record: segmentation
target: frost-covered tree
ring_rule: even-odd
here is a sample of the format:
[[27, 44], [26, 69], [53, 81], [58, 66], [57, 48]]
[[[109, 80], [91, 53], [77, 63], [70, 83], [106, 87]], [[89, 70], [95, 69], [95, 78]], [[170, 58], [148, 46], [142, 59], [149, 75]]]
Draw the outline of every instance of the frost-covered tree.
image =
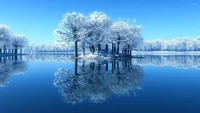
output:
[[[118, 21], [118, 22], [112, 24], [109, 31], [110, 31], [110, 39], [112, 43], [112, 47], [115, 48], [115, 46], [114, 44], [117, 44], [117, 48], [116, 53], [119, 54], [120, 47], [120, 43], [121, 45], [123, 50], [122, 51], [123, 54], [126, 54], [131, 55], [131, 52], [133, 48], [136, 48], [142, 44], [143, 40], [140, 30], [141, 30], [141, 26], [134, 26], [130, 24], [127, 22], [122, 21]], [[113, 50], [115, 53], [115, 49]]]
[[115, 51], [114, 47], [115, 48], [114, 44], [117, 44], [117, 48], [116, 53], [119, 54], [119, 49], [120, 43], [125, 42], [131, 31], [131, 27], [127, 22], [121, 21], [117, 21], [119, 22], [116, 22], [111, 25], [109, 30], [110, 34], [110, 38], [109, 38], [112, 43], [112, 51], [115, 52]]
[[9, 27], [5, 25], [0, 25], [0, 53], [1, 53], [3, 49], [4, 53], [6, 52], [8, 47], [9, 47], [10, 44], [11, 46], [11, 32]]
[[78, 57], [78, 42], [82, 40], [83, 37], [84, 39], [83, 35], [85, 31], [84, 27], [83, 27], [85, 24], [86, 19], [85, 19], [84, 15], [80, 13], [73, 12], [71, 13], [67, 13], [63, 16], [63, 20], [61, 21], [59, 25], [60, 25], [60, 29], [55, 30], [54, 32], [57, 36], [57, 42], [59, 42], [65, 44], [74, 43], [75, 49], [75, 57]]
[[140, 31], [141, 30], [141, 26], [135, 26], [137, 27], [131, 26], [131, 28], [128, 35], [126, 37], [125, 41], [122, 42], [123, 46], [123, 50], [125, 55], [130, 56], [132, 55], [132, 50], [136, 48], [136, 49], [141, 47], [141, 46], [143, 43], [143, 38]]
[[[103, 52], [102, 48], [102, 44], [105, 44], [105, 49], [108, 54], [108, 45], [112, 44], [112, 52], [115, 53], [119, 54], [120, 48], [121, 46], [123, 50], [125, 47], [129, 52], [129, 54], [132, 49], [137, 47], [141, 44], [143, 40], [142, 36], [140, 32], [141, 28], [140, 26], [134, 26], [129, 23], [124, 21], [120, 21], [113, 23], [113, 22], [105, 13], [96, 11], [92, 13], [87, 17], [84, 16], [80, 13], [68, 13], [64, 15], [64, 19], [61, 21], [60, 25], [60, 29], [54, 31], [55, 34], [58, 39], [55, 41], [61, 45], [71, 45], [75, 46], [75, 57], [79, 56], [78, 55], [78, 46], [83, 50], [83, 55], [85, 55], [86, 47], [88, 47], [91, 53], [95, 53], [97, 47], [98, 53], [102, 51]], [[115, 46], [115, 45], [117, 45], [117, 50]], [[127, 47], [125, 46], [128, 45]]]
[[28, 42], [27, 38], [25, 37], [27, 36], [21, 35], [12, 35], [12, 45], [14, 49], [13, 53], [14, 51], [14, 54], [17, 54], [18, 53], [18, 49], [21, 49], [20, 53], [22, 53], [22, 48], [26, 46], [27, 46]]
[[96, 52], [95, 51], [95, 45], [98, 49], [98, 52], [100, 52], [101, 48], [101, 43], [106, 40], [105, 39], [107, 35], [108, 28], [109, 28], [112, 22], [108, 16], [104, 13], [102, 12], [98, 12], [96, 11], [89, 15], [89, 17], [88, 17], [85, 25], [86, 33], [86, 39], [88, 44], [89, 42], [91, 49], [92, 53]]

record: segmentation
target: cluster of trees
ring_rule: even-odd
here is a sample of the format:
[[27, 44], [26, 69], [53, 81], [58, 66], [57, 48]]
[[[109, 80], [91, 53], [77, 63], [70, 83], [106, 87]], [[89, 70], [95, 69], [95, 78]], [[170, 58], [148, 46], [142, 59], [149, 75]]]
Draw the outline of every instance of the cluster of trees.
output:
[[186, 38], [180, 38], [169, 40], [158, 40], [144, 41], [142, 49], [144, 51], [200, 51], [200, 37], [193, 38], [189, 38], [185, 37]]
[[7, 53], [18, 54], [18, 49], [21, 49], [20, 53], [22, 53], [22, 48], [26, 46], [28, 43], [28, 41], [26, 37], [22, 35], [16, 35], [12, 34], [12, 33], [9, 27], [5, 25], [0, 25], [0, 54], [3, 53]]
[[55, 74], [56, 77], [54, 81], [54, 85], [59, 88], [59, 90], [65, 101], [65, 102], [74, 104], [84, 102], [82, 101], [88, 100], [95, 103], [103, 102], [110, 97], [110, 95], [114, 94], [119, 95], [127, 95], [134, 91], [134, 89], [141, 89], [141, 85], [140, 83], [143, 76], [143, 71], [141, 67], [137, 65], [132, 65], [130, 60], [119, 61], [102, 63], [100, 62], [85, 62], [83, 59], [82, 63], [76, 60], [75, 65], [74, 72], [67, 69], [59, 69]]
[[[54, 32], [57, 38], [56, 42], [60, 44], [61, 45], [72, 45], [76, 48], [74, 48], [75, 52], [75, 57], [78, 57], [78, 49], [81, 48], [83, 52], [84, 56], [87, 48], [91, 53], [100, 52], [111, 52], [118, 55], [120, 52], [125, 55], [131, 55], [131, 50], [140, 46], [143, 41], [143, 39], [140, 30], [141, 30], [141, 26], [134, 26], [128, 22], [126, 21], [121, 21], [113, 22], [105, 13], [101, 12], [94, 12], [88, 16], [87, 17], [80, 13], [73, 12], [71, 13], [66, 13], [63, 18], [63, 19], [60, 23], [60, 29], [56, 29]], [[104, 50], [101, 49], [104, 48]]]

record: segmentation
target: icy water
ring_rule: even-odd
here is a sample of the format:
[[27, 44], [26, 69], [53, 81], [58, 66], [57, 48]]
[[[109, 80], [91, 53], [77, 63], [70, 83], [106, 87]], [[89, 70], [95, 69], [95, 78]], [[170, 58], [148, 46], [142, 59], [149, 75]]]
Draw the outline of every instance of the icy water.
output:
[[71, 56], [59, 55], [34, 55], [30, 56], [1, 58], [0, 63], [0, 113], [200, 113], [200, 56], [145, 56], [145, 58], [139, 59], [111, 61], [80, 60], [74, 60]]

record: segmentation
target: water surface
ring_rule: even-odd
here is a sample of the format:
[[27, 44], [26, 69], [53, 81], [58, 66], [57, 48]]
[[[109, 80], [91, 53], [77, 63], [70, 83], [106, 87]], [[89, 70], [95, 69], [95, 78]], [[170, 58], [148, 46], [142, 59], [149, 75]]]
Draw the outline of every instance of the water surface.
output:
[[175, 113], [179, 112], [184, 113], [199, 113], [200, 111], [199, 105], [200, 105], [200, 56], [146, 56], [142, 59], [110, 61], [80, 60], [74, 60], [71, 56], [61, 55], [57, 55], [37, 55], [8, 58], [1, 58], [0, 63], [0, 112], [3, 113], [123, 113], [134, 113], [132, 112], [141, 113]]

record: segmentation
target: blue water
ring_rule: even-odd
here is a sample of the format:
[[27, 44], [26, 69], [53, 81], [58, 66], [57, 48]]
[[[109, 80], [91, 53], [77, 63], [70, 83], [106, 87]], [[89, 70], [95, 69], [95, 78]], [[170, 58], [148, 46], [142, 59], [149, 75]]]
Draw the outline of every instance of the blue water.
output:
[[[60, 61], [61, 58], [56, 59], [55, 57], [42, 57], [40, 56], [33, 59], [24, 58], [19, 61], [7, 60], [6, 62], [0, 61], [0, 80], [1, 85], [0, 90], [0, 113], [200, 113], [200, 83], [199, 56], [175, 56], [167, 57], [169, 56], [146, 57], [143, 59], [133, 59], [131, 64], [127, 62], [126, 66], [122, 62], [124, 61], [114, 61], [115, 62], [119, 62], [117, 70], [117, 63], [113, 72], [112, 67], [113, 62], [108, 62], [108, 69], [106, 72], [106, 63], [101, 63], [94, 61], [85, 61], [84, 67], [82, 59], [77, 62], [79, 75], [76, 76], [74, 67], [76, 63], [73, 59]], [[65, 75], [69, 71], [70, 76]]]

